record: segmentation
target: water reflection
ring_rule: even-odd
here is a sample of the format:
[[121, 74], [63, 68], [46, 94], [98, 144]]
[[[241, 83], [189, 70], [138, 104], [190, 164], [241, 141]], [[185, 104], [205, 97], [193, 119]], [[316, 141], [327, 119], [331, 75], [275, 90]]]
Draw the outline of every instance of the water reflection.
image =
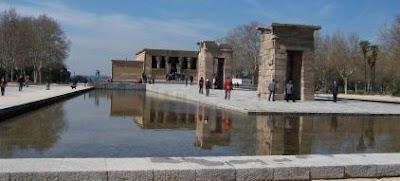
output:
[[0, 124], [0, 157], [100, 157], [183, 156], [228, 155], [265, 155], [310, 154], [385, 152], [400, 152], [400, 125], [398, 116], [319, 116], [283, 115], [251, 116], [200, 104], [192, 104], [171, 99], [151, 93], [128, 91], [92, 91], [83, 95], [9, 120]]
[[[400, 150], [398, 142], [400, 138], [395, 131], [400, 131], [400, 127], [397, 123], [400, 117], [392, 116], [311, 116], [289, 115], [251, 116], [236, 114], [226, 110], [217, 109], [199, 104], [196, 105], [173, 101], [168, 99], [159, 99], [149, 96], [144, 96], [145, 92], [139, 93], [130, 93], [111, 93], [112, 110], [111, 108], [112, 115], [120, 115], [127, 116], [128, 112], [141, 127], [145, 129], [195, 129], [196, 138], [194, 141], [194, 146], [202, 149], [211, 149], [215, 146], [230, 146], [237, 145], [243, 154], [268, 155], [280, 155], [324, 153], [382, 152], [392, 152]], [[240, 134], [240, 139], [231, 144], [231, 127], [234, 122], [237, 128], [233, 134]], [[375, 139], [380, 139], [380, 145], [376, 146]], [[381, 124], [375, 124], [375, 122], [381, 122]], [[250, 144], [243, 143], [248, 141]], [[251, 145], [253, 141], [255, 146]]]
[[398, 152], [400, 149], [400, 135], [396, 133], [400, 132], [399, 118], [394, 116], [302, 116], [257, 116], [257, 154], [266, 155], [302, 154], [319, 153], [343, 153], [366, 152]]
[[43, 155], [45, 151], [51, 148], [56, 144], [60, 137], [60, 134], [64, 131], [67, 126], [66, 121], [64, 117], [64, 112], [62, 104], [54, 104], [54, 105], [42, 108], [36, 111], [29, 113], [25, 115], [13, 118], [1, 123], [0, 124], [0, 157], [13, 157], [13, 154], [18, 152], [19, 150], [36, 151]]

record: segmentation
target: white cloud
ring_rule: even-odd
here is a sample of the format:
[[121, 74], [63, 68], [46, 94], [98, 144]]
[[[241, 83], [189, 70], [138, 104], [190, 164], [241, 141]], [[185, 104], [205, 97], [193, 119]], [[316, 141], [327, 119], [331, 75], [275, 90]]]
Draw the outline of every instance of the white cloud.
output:
[[[114, 58], [126, 58], [130, 59], [134, 58], [134, 52], [144, 48], [192, 49], [196, 49], [196, 42], [205, 39], [214, 39], [222, 36], [226, 29], [221, 26], [212, 24], [199, 20], [185, 21], [174, 19], [156, 19], [132, 17], [122, 14], [97, 14], [71, 8], [62, 3], [51, 1], [40, 2], [32, 1], [30, 3], [24, 4], [13, 4], [12, 6], [16, 8], [17, 12], [23, 15], [29, 15], [37, 16], [41, 14], [46, 14], [52, 17], [61, 24], [64, 29], [67, 36], [72, 42], [70, 55], [67, 61], [67, 65], [73, 72], [87, 74], [93, 74], [97, 68], [104, 73], [109, 74], [111, 70], [111, 64], [110, 60]], [[10, 8], [10, 4], [0, 3], [0, 9], [4, 10]]]

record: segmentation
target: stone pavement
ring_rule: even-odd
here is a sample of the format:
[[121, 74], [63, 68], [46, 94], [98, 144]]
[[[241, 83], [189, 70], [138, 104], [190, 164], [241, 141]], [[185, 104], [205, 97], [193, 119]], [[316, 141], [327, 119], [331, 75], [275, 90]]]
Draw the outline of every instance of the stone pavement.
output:
[[18, 87], [12, 86], [7, 87], [6, 89], [5, 96], [0, 96], [0, 110], [20, 105], [22, 105], [37, 101], [46, 99], [82, 90], [92, 88], [90, 87], [86, 87], [81, 84], [77, 86], [77, 89], [71, 89], [71, 87], [67, 85], [62, 85], [52, 84], [50, 88], [50, 90], [46, 90], [46, 86], [44, 85], [31, 85], [28, 87], [24, 87], [22, 92], [18, 92]]
[[234, 181], [267, 180], [305, 180], [328, 179], [359, 178], [371, 178], [394, 177], [400, 176], [400, 154], [390, 153], [392, 154], [348, 154], [326, 155], [257, 156], [229, 156], [207, 157], [163, 157], [129, 158], [54, 158], [0, 159], [0, 180], [172, 180], [223, 181], [227, 180]]
[[[400, 97], [397, 97], [385, 95], [365, 95], [343, 94], [339, 94], [338, 97], [339, 99], [356, 100], [366, 101], [377, 102], [396, 103], [400, 104]], [[316, 97], [318, 97], [326, 99], [332, 99], [332, 95], [326, 94], [317, 94]]]
[[187, 86], [180, 84], [151, 84], [146, 86], [146, 90], [172, 97], [198, 102], [223, 108], [239, 111], [244, 113], [255, 114], [282, 113], [327, 114], [353, 114], [376, 115], [400, 115], [400, 105], [396, 104], [372, 102], [366, 102], [350, 100], [346, 100], [335, 103], [328, 101], [298, 101], [294, 103], [283, 101], [268, 102], [267, 98], [259, 98], [256, 91], [234, 90], [232, 91], [231, 100], [224, 100], [224, 90], [211, 90], [211, 93], [209, 97], [199, 94], [197, 85]]
[[336, 179], [330, 180], [332, 179], [328, 180], [314, 180], [317, 181], [400, 181], [400, 177], [391, 177], [389, 178], [362, 178], [346, 179]]

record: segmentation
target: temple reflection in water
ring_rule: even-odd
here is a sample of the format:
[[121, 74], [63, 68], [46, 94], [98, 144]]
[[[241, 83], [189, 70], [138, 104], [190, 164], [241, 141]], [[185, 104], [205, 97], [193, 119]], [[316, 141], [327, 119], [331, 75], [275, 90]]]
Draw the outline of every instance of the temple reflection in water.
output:
[[[190, 104], [164, 98], [160, 99], [157, 95], [147, 96], [145, 92], [108, 92], [111, 99], [111, 116], [129, 116], [144, 129], [195, 129], [195, 135], [194, 146], [203, 149], [211, 149], [215, 146], [234, 146], [244, 154], [259, 155], [281, 155], [325, 153], [381, 152], [389, 152], [400, 149], [399, 145], [394, 143], [400, 142], [400, 135], [395, 133], [400, 132], [400, 127], [397, 123], [398, 117], [390, 116], [381, 117], [373, 116], [337, 116], [333, 115], [327, 116], [276, 115], [260, 116], [250, 116], [232, 113], [232, 112], [198, 104]], [[380, 121], [385, 121], [385, 124], [376, 124]]]
[[194, 104], [172, 99], [149, 92], [131, 91], [107, 91], [95, 90], [62, 102], [47, 106], [0, 123], [0, 158], [43, 157], [139, 157], [162, 156], [200, 156], [269, 155], [302, 154], [365, 153], [400, 152], [400, 116], [380, 116], [294, 115], [282, 115], [252, 116], [201, 104]]
[[225, 110], [215, 109], [201, 105], [197, 105], [165, 99], [160, 99], [150, 96], [145, 96], [146, 92], [128, 92], [123, 91], [119, 92], [112, 92], [107, 96], [111, 98], [111, 115], [114, 116], [123, 116], [121, 117], [131, 116], [138, 125], [144, 129], [187, 129], [196, 130], [196, 139], [194, 143], [195, 146], [206, 149], [210, 149], [215, 145], [228, 146], [230, 140], [229, 135], [231, 120], [228, 113]]

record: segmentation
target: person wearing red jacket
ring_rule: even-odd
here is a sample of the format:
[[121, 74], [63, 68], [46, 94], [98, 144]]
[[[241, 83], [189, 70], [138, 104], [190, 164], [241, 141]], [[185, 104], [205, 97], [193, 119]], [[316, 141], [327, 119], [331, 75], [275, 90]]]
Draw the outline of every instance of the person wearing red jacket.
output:
[[225, 94], [225, 99], [229, 99], [228, 100], [230, 99], [231, 91], [233, 88], [232, 79], [231, 81], [230, 77], [227, 77], [227, 78], [224, 84]]

